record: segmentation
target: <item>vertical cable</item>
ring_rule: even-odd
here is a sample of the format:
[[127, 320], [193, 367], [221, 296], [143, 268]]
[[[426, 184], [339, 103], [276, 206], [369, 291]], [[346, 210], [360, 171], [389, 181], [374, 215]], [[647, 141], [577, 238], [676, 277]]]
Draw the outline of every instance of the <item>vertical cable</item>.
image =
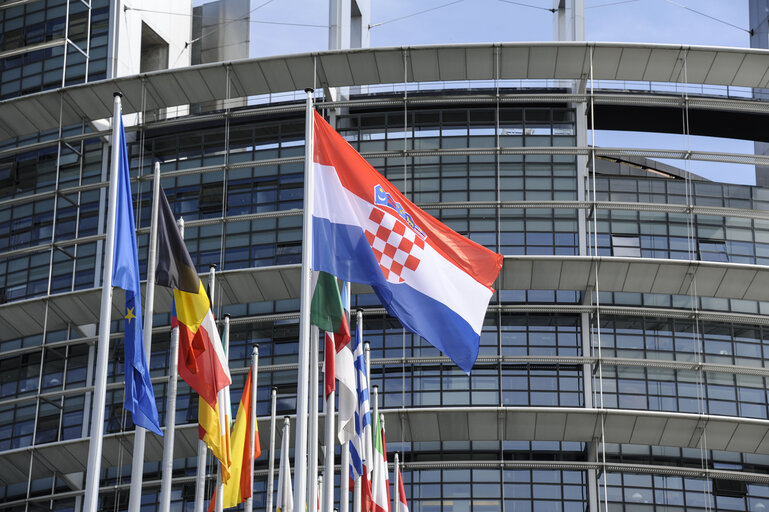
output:
[[589, 54], [590, 72], [590, 106], [591, 128], [591, 148], [592, 200], [593, 228], [593, 247], [595, 287], [594, 291], [595, 299], [595, 316], [597, 349], [599, 402], [601, 411], [601, 446], [604, 502], [604, 510], [608, 512], [608, 476], [606, 471], [605, 411], [603, 411], [604, 407], [602, 350], [601, 337], [600, 300], [599, 289], [599, 274], [598, 270], [599, 262], [597, 237], [598, 239], [597, 214], [597, 198], [595, 148], [596, 130], [594, 108], [594, 79], [593, 56], [594, 47], [591, 45]]
[[[699, 299], [696, 287], [696, 277], [693, 262], [698, 259], [698, 246], [695, 219], [693, 211], [694, 200], [694, 186], [692, 178], [690, 159], [691, 153], [690, 122], [688, 98], [688, 73], [687, 58], [688, 50], [684, 50], [682, 68], [683, 75], [682, 98], [683, 104], [682, 109], [684, 140], [686, 153], [684, 161], [685, 171], [685, 189], [688, 214], [687, 221], [687, 245], [690, 264], [689, 271], [691, 279], [690, 290], [690, 305], [693, 319], [692, 332], [694, 337], [695, 359], [698, 365], [697, 374], [697, 390], [698, 412], [702, 417], [708, 414], [706, 403], [706, 389], [705, 374], [701, 366], [704, 361], [704, 340], [701, 334], [699, 315]], [[705, 474], [708, 467], [708, 454], [706, 432], [701, 420], [700, 453], [701, 468]], [[712, 496], [708, 491], [709, 478], [705, 478], [703, 485], [703, 498], [705, 505], [705, 510], [709, 512], [712, 506]]]
[[[407, 50], [404, 49], [402, 54], [404, 66], [403, 97], [403, 180], [404, 178], [403, 192], [404, 196], [408, 198], [407, 156], [408, 148], [407, 142], [408, 111], [407, 107], [408, 97], [408, 78], [407, 71], [408, 67], [407, 62], [408, 57]], [[402, 408], [406, 407], [405, 389], [406, 385], [406, 330], [402, 326], [402, 354], [401, 361], [402, 367], [401, 371], [402, 379]], [[403, 428], [401, 428], [401, 443], [403, 443]]]

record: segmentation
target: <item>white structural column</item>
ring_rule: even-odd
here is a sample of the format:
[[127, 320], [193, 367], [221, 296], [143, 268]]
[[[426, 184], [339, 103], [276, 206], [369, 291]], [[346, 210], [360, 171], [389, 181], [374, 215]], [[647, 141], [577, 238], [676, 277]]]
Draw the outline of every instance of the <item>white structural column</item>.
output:
[[111, 162], [106, 241], [104, 249], [104, 276], [102, 284], [102, 291], [96, 366], [91, 423], [85, 494], [83, 505], [83, 512], [97, 512], [102, 453], [106, 394], [107, 371], [112, 301], [112, 277], [114, 254], [116, 209], [118, 182], [117, 176], [121, 138], [120, 122], [121, 118], [121, 93], [115, 93], [113, 105]]
[[[154, 166], [153, 183], [153, 198], [151, 216], [147, 271], [147, 281], [145, 294], [143, 335], [148, 369], [150, 368], [152, 333], [154, 304], [155, 278], [157, 251], [157, 231], [158, 205], [160, 189], [160, 165], [157, 161]], [[129, 499], [129, 512], [139, 512], [141, 503], [146, 432], [144, 428], [137, 426], [135, 431]]]
[[[169, 362], [168, 385], [166, 403], [166, 427], [161, 468], [161, 487], [159, 503], [159, 512], [170, 512], [170, 501], [173, 473], [173, 456], [175, 440], [176, 399], [177, 395], [178, 375], [179, 327], [175, 326], [171, 332], [169, 354]], [[180, 236], [184, 240], [184, 221], [181, 217], [177, 222]]]
[[305, 164], [305, 186], [303, 220], [303, 234], [300, 313], [300, 332], [298, 362], [297, 395], [295, 444], [295, 476], [294, 503], [301, 509], [305, 503], [307, 487], [307, 421], [308, 405], [310, 333], [310, 313], [312, 274], [312, 225], [314, 173], [313, 168], [314, 114], [312, 97], [313, 89], [306, 89]]

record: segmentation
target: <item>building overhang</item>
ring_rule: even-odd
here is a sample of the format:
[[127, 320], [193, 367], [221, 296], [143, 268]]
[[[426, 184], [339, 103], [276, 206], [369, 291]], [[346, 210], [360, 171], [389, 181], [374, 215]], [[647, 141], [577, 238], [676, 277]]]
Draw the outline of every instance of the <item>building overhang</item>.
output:
[[[631, 410], [552, 407], [445, 407], [444, 408], [383, 409], [388, 442], [501, 441], [558, 441], [591, 443], [602, 438], [608, 443], [625, 443], [646, 446], [663, 446], [683, 448], [700, 448], [703, 438], [707, 439], [706, 449], [769, 455], [769, 421], [764, 420], [681, 413]], [[88, 438], [72, 440], [0, 452], [0, 484], [9, 485], [27, 480], [27, 474], [33, 479], [48, 477], [54, 470], [62, 475], [85, 472], [88, 458]], [[102, 468], [125, 465], [132, 458], [133, 436], [132, 432], [105, 435], [102, 456]], [[178, 459], [197, 456], [198, 424], [177, 426], [173, 458]], [[156, 462], [162, 460], [163, 438], [148, 434], [145, 455], [145, 462]], [[261, 436], [269, 436], [269, 417], [259, 419]], [[323, 438], [324, 424], [319, 423], [319, 439]], [[292, 417], [290, 443], [294, 438], [294, 422]], [[31, 454], [35, 460], [30, 470]]]
[[769, 51], [756, 49], [641, 43], [579, 42], [536, 42], [520, 43], [469, 44], [342, 50], [240, 60], [146, 73], [52, 90], [0, 102], [0, 141], [59, 128], [59, 120], [65, 126], [111, 117], [113, 92], [123, 93], [123, 113], [128, 113], [237, 98], [299, 91], [313, 87], [322, 88], [415, 82], [515, 80], [598, 80], [682, 83], [684, 64], [686, 68], [686, 83], [693, 84], [763, 88], [769, 88]]
[[[647, 258], [593, 257], [586, 256], [505, 256], [501, 273], [495, 285], [497, 290], [547, 290], [645, 293], [667, 295], [690, 295], [696, 285], [696, 296], [761, 301], [769, 300], [769, 267], [759, 265]], [[0, 305], [0, 322], [5, 327], [0, 332], [0, 340], [35, 335], [43, 332], [99, 323], [101, 288], [86, 290], [18, 301]], [[285, 265], [218, 272], [216, 277], [217, 291], [216, 304], [223, 306], [300, 298], [300, 265]], [[154, 313], [170, 313], [172, 295], [168, 289], [156, 287]], [[113, 319], [120, 318], [124, 312], [123, 294], [118, 291], [114, 294], [112, 314]], [[352, 294], [373, 293], [369, 286], [353, 285]], [[200, 278], [207, 284], [207, 273]]]

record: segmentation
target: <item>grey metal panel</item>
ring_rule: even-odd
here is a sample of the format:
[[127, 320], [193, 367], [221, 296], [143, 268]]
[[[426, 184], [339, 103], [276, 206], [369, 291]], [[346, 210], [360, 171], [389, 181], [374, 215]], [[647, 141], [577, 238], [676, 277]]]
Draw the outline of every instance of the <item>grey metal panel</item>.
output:
[[517, 411], [513, 408], [508, 408], [505, 419], [504, 440], [534, 440], [535, 438], [537, 423], [537, 416], [531, 412], [527, 411]]
[[415, 442], [426, 441], [433, 441], [440, 430], [439, 415], [434, 411], [425, 411], [417, 415], [416, 421], [410, 421], [411, 441]]
[[205, 101], [216, 99], [225, 99], [227, 96], [227, 80], [226, 65], [219, 65], [221, 66], [204, 67], [199, 70], [200, 79], [205, 82], [207, 89], [212, 93], [212, 98], [206, 98]]
[[30, 456], [26, 450], [18, 450], [10, 453], [8, 457], [2, 457], [0, 465], [0, 481], [5, 485], [10, 485], [19, 482], [27, 482]]
[[410, 52], [409, 67], [409, 81], [425, 82], [438, 80], [440, 75], [439, 70], [439, 64], [438, 59], [441, 51], [433, 49], [418, 49]]
[[[497, 439], [499, 436], [498, 427], [500, 414], [496, 411], [487, 412], [487, 411], [474, 413], [471, 421], [468, 421], [468, 439]], [[504, 419], [504, 413], [500, 416]], [[389, 433], [389, 425], [388, 430]]]
[[682, 54], [681, 50], [676, 48], [672, 49], [656, 47], [652, 49], [646, 68], [643, 79], [649, 81], [679, 82], [684, 80], [680, 74], [681, 66], [681, 62], [680, 58]]
[[622, 53], [622, 58], [619, 63], [617, 71], [618, 76], [627, 77], [626, 80], [642, 80], [651, 55], [651, 49], [647, 48], [625, 48]]
[[468, 75], [467, 70], [467, 58], [465, 49], [461, 48], [446, 48], [438, 51], [438, 75], [440, 80], [448, 81], [461, 80], [467, 79]]
[[642, 416], [637, 418], [630, 440], [631, 444], [650, 445], [654, 446], [658, 445], [666, 426], [667, 419], [663, 417]]
[[651, 291], [654, 282], [653, 278], [658, 269], [658, 265], [651, 263], [639, 263], [628, 266], [623, 287], [625, 289], [634, 290], [643, 293], [647, 293]]
[[746, 54], [740, 66], [734, 75], [733, 80], [738, 83], [753, 84], [753, 87], [759, 87], [762, 82], [767, 71], [765, 65], [766, 57], [752, 54]]
[[698, 266], [695, 273], [696, 281], [696, 288], [697, 294], [705, 296], [715, 296], [726, 274], [726, 269], [712, 266]]
[[583, 260], [565, 259], [561, 267], [561, 275], [559, 281], [559, 289], [572, 290], [585, 290], [589, 281], [594, 274], [594, 269], [590, 261]]
[[[115, 82], [98, 82], [90, 87], [82, 87], [69, 89], [65, 89], [63, 93], [67, 97], [70, 104], [76, 105], [78, 110], [78, 118], [87, 120], [100, 119], [112, 116], [113, 93], [119, 90]], [[126, 108], [125, 112], [130, 111]]]
[[598, 282], [596, 286], [597, 290], [608, 290], [629, 291], [624, 288], [625, 278], [628, 271], [629, 263], [625, 261], [602, 260], [599, 265], [598, 272]]
[[208, 87], [207, 82], [202, 79], [202, 75], [199, 73], [197, 68], [191, 68], [183, 70], [176, 74], [176, 81], [181, 92], [187, 100], [182, 101], [181, 96], [178, 104], [183, 104], [187, 101], [194, 103], [201, 103], [214, 100], [213, 92]]
[[304, 89], [314, 87], [317, 82], [314, 75], [315, 65], [315, 57], [308, 55], [302, 55], [286, 59], [287, 67], [289, 74], [296, 89]]
[[438, 423], [441, 439], [450, 440], [470, 440], [468, 423], [477, 419], [470, 420], [469, 415], [463, 412], [446, 412], [438, 417]]
[[[375, 58], [371, 59], [377, 66], [378, 74], [382, 83], [403, 83], [404, 71], [403, 51], [400, 49], [387, 49], [385, 50], [367, 52]], [[409, 71], [409, 77], [413, 76], [413, 71]]]
[[724, 449], [728, 451], [753, 453], [757, 451], [763, 438], [768, 431], [760, 425], [746, 424], [737, 425], [737, 426], [731, 438]]
[[725, 450], [728, 446], [739, 424], [732, 421], [728, 421], [717, 417], [711, 417], [705, 425], [706, 439], [708, 449]]
[[555, 67], [553, 73], [553, 78], [566, 79], [578, 77], [583, 74], [586, 67], [587, 52], [584, 47], [559, 47], [557, 53]]
[[362, 52], [353, 52], [348, 55], [348, 62], [349, 70], [341, 74], [342, 81], [346, 75], [351, 75], [353, 79], [352, 83], [358, 85], [379, 83], [381, 80], [376, 62], [370, 54]]
[[769, 300], [769, 273], [763, 272], [756, 272], [755, 276], [745, 292], [744, 297], [745, 299], [763, 301]]
[[532, 272], [531, 289], [542, 290], [558, 289], [560, 278], [562, 271], [562, 261], [556, 260], [540, 260], [534, 262], [534, 266]]
[[496, 49], [489, 47], [482, 48], [474, 47], [468, 47], [466, 50], [466, 67], [468, 75], [467, 78], [471, 80], [478, 80], [483, 79], [496, 78], [497, 69], [496, 68]]
[[743, 269], [729, 268], [716, 293], [717, 296], [724, 296], [740, 298], [744, 297], [750, 284], [756, 276], [757, 271], [752, 269], [751, 270]]
[[619, 47], [614, 47], [608, 46], [604, 47], [600, 46], [595, 46], [593, 52], [592, 60], [593, 64], [593, 77], [596, 79], [603, 79], [612, 80], [619, 79], [618, 73], [619, 64], [623, 53], [623, 49]]
[[529, 55], [529, 48], [525, 47], [518, 47], [502, 46], [500, 52], [500, 78], [505, 79], [515, 79], [524, 76], [528, 77]]
[[618, 414], [607, 414], [604, 420], [604, 424], [605, 438], [607, 442], [620, 443], [629, 443], [632, 438], [636, 419], [636, 415], [624, 414]]
[[551, 46], [544, 46], [540, 47], [532, 47], [529, 51], [529, 59], [528, 78], [550, 79], [554, 77], [555, 73], [556, 58], [558, 53], [558, 48]]
[[687, 68], [687, 81], [690, 83], [700, 83], [704, 82], [713, 65], [717, 54], [711, 51], [703, 51], [693, 48], [685, 53]]
[[[359, 58], [359, 56], [352, 54], [331, 54], [329, 55], [321, 55], [318, 59], [318, 64], [325, 74], [327, 80], [340, 83], [356, 84], [361, 83], [366, 80], [355, 79], [356, 71], [358, 71], [358, 67], [352, 65], [349, 59]], [[373, 67], [369, 65], [366, 67], [362, 62], [359, 67], [364, 68], [372, 69]], [[363, 72], [363, 76], [367, 75]]]
[[550, 411], [546, 412], [536, 414], [536, 427], [533, 440], [545, 440], [564, 439], [568, 413], [564, 412], [562, 413]]
[[246, 61], [240, 61], [233, 65], [233, 70], [235, 70], [240, 82], [244, 86], [246, 95], [256, 95], [265, 93], [269, 90], [267, 82], [261, 67], [257, 61], [250, 60]]
[[596, 430], [600, 428], [599, 416], [585, 409], [585, 413], [581, 414], [578, 412], [571, 411], [567, 416], [566, 421], [566, 425], [563, 437], [564, 441], [583, 441], [591, 439], [595, 434]]
[[501, 288], [508, 289], [529, 289], [531, 285], [531, 281], [533, 264], [533, 260], [517, 259], [510, 259], [503, 263], [501, 283]]
[[676, 294], [687, 293], [683, 286], [684, 280], [689, 264], [687, 263], [683, 264], [680, 262], [665, 262], [665, 265], [660, 261], [654, 280], [653, 287], [651, 293], [672, 294]]
[[698, 419], [689, 417], [683, 417], [672, 415], [668, 420], [664, 431], [660, 440], [660, 444], [664, 446], [671, 446], [688, 447], [695, 428], [698, 423]]
[[742, 63], [744, 56], [739, 54], [718, 52], [707, 76], [706, 81], [710, 83], [725, 85], [732, 83], [734, 78]]

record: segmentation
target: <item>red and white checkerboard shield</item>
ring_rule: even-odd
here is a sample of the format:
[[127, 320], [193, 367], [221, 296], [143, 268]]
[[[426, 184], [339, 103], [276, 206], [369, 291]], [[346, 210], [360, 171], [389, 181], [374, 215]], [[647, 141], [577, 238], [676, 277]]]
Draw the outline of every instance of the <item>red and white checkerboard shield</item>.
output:
[[369, 217], [365, 232], [366, 237], [370, 244], [386, 280], [392, 283], [401, 283], [405, 281], [403, 276], [407, 273], [415, 271], [420, 264], [421, 256], [425, 246], [424, 241], [416, 232], [395, 215], [378, 208], [374, 207]]

